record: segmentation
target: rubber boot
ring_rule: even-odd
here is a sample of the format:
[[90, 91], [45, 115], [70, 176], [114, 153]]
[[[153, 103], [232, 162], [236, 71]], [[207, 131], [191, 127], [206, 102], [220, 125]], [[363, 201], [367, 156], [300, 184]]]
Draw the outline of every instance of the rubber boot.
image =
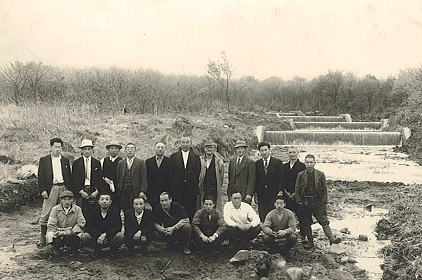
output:
[[323, 225], [323, 230], [327, 238], [329, 239], [330, 245], [335, 244], [337, 244], [341, 242], [341, 238], [337, 237], [336, 239], [332, 233], [331, 229], [329, 225], [325, 225], [324, 227]]
[[314, 243], [312, 234], [310, 237], [309, 234], [307, 238], [308, 240], [307, 242], [304, 246], [303, 244], [304, 249], [313, 249], [314, 247]]

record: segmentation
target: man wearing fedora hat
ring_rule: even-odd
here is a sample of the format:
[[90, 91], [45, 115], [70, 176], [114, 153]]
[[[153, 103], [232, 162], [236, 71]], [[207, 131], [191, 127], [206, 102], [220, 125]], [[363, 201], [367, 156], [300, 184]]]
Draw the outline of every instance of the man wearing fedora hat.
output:
[[118, 208], [118, 202], [115, 189], [117, 184], [117, 168], [118, 162], [123, 159], [118, 155], [122, 147], [118, 142], [113, 140], [106, 146], [108, 152], [108, 156], [100, 160], [101, 166], [102, 166], [104, 185], [105, 186], [104, 191], [110, 193], [112, 198], [112, 202], [113, 206]]
[[92, 140], [87, 139], [83, 139], [80, 148], [82, 152], [82, 156], [74, 161], [72, 167], [72, 180], [74, 193], [78, 195], [79, 205], [81, 206], [84, 216], [88, 214], [96, 204], [97, 197], [99, 193], [103, 188], [102, 171], [100, 161], [92, 157], [94, 145], [93, 146]]
[[246, 156], [247, 145], [244, 140], [237, 140], [234, 147], [236, 153], [236, 157], [231, 160], [229, 164], [229, 178], [227, 194], [230, 198], [233, 193], [238, 192], [242, 195], [242, 201], [246, 202], [250, 205], [252, 201], [252, 197], [254, 193], [255, 185], [256, 170], [254, 161], [250, 159]]
[[222, 191], [221, 189], [224, 176], [224, 162], [220, 155], [217, 152], [217, 145], [214, 141], [210, 140], [206, 140], [204, 144], [204, 148], [205, 154], [200, 156], [201, 166], [201, 170], [199, 176], [199, 186], [198, 209], [201, 209], [204, 198], [211, 195], [216, 203], [216, 209], [222, 210]]
[[62, 139], [58, 138], [54, 138], [50, 140], [50, 154], [40, 158], [38, 172], [38, 182], [43, 200], [41, 215], [39, 222], [41, 227], [40, 241], [37, 245], [41, 247], [46, 245], [46, 240], [47, 224], [51, 209], [58, 204], [60, 193], [66, 189], [70, 189], [72, 184], [71, 171], [69, 160], [61, 155], [63, 143]]
[[86, 221], [83, 215], [80, 207], [74, 204], [74, 196], [71, 191], [65, 190], [60, 195], [60, 204], [53, 207], [48, 220], [47, 227], [48, 227], [46, 237], [48, 244], [52, 244], [56, 250], [58, 250], [63, 247], [70, 247], [70, 254], [78, 254], [78, 250], [80, 247], [80, 237], [82, 233], [82, 229], [85, 225]]

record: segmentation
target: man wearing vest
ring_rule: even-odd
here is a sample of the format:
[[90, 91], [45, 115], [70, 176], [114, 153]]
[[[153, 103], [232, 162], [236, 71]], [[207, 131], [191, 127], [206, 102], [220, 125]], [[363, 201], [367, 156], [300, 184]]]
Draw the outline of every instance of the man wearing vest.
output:
[[215, 204], [216, 209], [222, 210], [222, 185], [224, 177], [224, 164], [223, 160], [216, 150], [217, 148], [217, 144], [211, 140], [206, 140], [204, 146], [205, 154], [200, 157], [201, 165], [201, 169], [199, 177], [199, 191], [198, 204], [197, 208], [200, 209], [202, 208], [202, 202], [204, 201], [204, 197], [209, 196], [213, 197]]
[[46, 245], [46, 240], [47, 224], [51, 209], [58, 204], [60, 193], [71, 188], [71, 172], [69, 160], [61, 155], [63, 142], [60, 138], [54, 138], [50, 140], [50, 154], [40, 158], [38, 172], [38, 184], [43, 198], [43, 202], [40, 220], [39, 221], [41, 228], [40, 240], [37, 245], [41, 247]]
[[104, 186], [103, 183], [101, 165], [100, 161], [92, 157], [94, 145], [91, 140], [85, 138], [79, 148], [82, 150], [82, 156], [74, 161], [72, 167], [72, 173], [73, 193], [80, 195], [78, 206], [79, 204], [81, 207], [85, 218], [97, 203], [98, 195]]
[[116, 193], [119, 203], [120, 208], [124, 211], [131, 209], [133, 205], [133, 201], [135, 197], [145, 197], [147, 189], [147, 171], [146, 166], [144, 161], [140, 159], [135, 157], [136, 150], [136, 146], [132, 143], [128, 143], [125, 148], [127, 158], [122, 160], [118, 163], [117, 170], [117, 184]]
[[255, 184], [256, 170], [254, 161], [250, 159], [245, 155], [247, 147], [246, 142], [242, 140], [238, 140], [235, 145], [236, 157], [230, 161], [229, 168], [229, 180], [228, 185], [227, 194], [230, 199], [233, 193], [239, 192], [242, 197], [242, 201], [243, 201], [251, 205], [253, 193], [254, 195]]
[[148, 184], [147, 197], [149, 202], [153, 208], [160, 207], [159, 197], [162, 192], [169, 191], [171, 186], [172, 168], [171, 163], [169, 158], [165, 156], [165, 148], [166, 148], [164, 143], [159, 142], [155, 144], [155, 156], [148, 158], [145, 162], [147, 170], [147, 180]]
[[119, 208], [118, 206], [118, 202], [116, 194], [117, 178], [117, 168], [118, 162], [123, 159], [118, 155], [122, 147], [117, 141], [111, 141], [106, 147], [108, 152], [108, 156], [100, 160], [103, 172], [103, 177], [105, 189], [103, 190], [111, 194], [113, 207]]
[[316, 163], [314, 155], [308, 154], [305, 159], [306, 170], [299, 173], [296, 181], [295, 192], [295, 196], [301, 218], [299, 222], [303, 223], [303, 228], [306, 234], [307, 240], [307, 244], [304, 245], [305, 248], [310, 249], [314, 248], [313, 236], [311, 227], [312, 223], [312, 216], [314, 216], [322, 227], [325, 234], [331, 244], [336, 244], [341, 242], [341, 238], [335, 238], [331, 230], [327, 216], [326, 209], [328, 192], [327, 191], [326, 178], [324, 173], [314, 168]]

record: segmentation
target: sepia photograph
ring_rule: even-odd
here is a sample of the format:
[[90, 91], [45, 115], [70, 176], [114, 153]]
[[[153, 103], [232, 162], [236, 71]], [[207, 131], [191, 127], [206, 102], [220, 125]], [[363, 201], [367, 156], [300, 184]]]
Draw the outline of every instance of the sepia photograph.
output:
[[203, 280], [422, 280], [422, 0], [122, 0], [0, 0], [0, 280], [98, 280], [102, 279]]

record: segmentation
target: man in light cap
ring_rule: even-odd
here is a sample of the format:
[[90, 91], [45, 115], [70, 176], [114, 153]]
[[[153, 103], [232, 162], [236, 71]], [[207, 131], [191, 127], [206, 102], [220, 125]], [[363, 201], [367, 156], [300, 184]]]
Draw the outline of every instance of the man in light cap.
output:
[[147, 183], [148, 181], [147, 197], [148, 201], [155, 210], [156, 207], [160, 207], [159, 197], [162, 192], [166, 192], [170, 191], [171, 181], [171, 170], [172, 168], [170, 160], [165, 154], [166, 147], [164, 143], [158, 142], [154, 145], [155, 151], [155, 155], [152, 157], [147, 159], [145, 162], [147, 170]]
[[104, 186], [100, 161], [92, 157], [94, 145], [90, 139], [84, 139], [79, 147], [82, 152], [82, 156], [74, 161], [72, 167], [72, 176], [73, 190], [75, 194], [78, 194], [79, 198], [79, 204], [81, 207], [85, 218], [95, 205], [96, 205], [97, 197]]
[[197, 208], [200, 209], [202, 208], [202, 203], [205, 197], [211, 196], [215, 202], [216, 209], [222, 210], [222, 191], [221, 189], [223, 181], [224, 175], [224, 162], [220, 155], [217, 152], [217, 145], [214, 141], [210, 140], [206, 140], [204, 144], [204, 148], [205, 154], [200, 157], [201, 165], [201, 170], [199, 176], [199, 191], [198, 204]]
[[109, 156], [104, 158], [100, 160], [103, 172], [104, 187], [105, 185], [104, 191], [110, 193], [112, 198], [113, 207], [119, 208], [118, 206], [118, 202], [116, 194], [117, 176], [117, 168], [118, 162], [123, 159], [118, 155], [122, 147], [117, 141], [111, 141], [106, 147]]
[[65, 190], [60, 195], [60, 204], [53, 207], [50, 214], [47, 225], [47, 231], [46, 238], [48, 244], [52, 244], [56, 250], [58, 250], [63, 247], [67, 247], [70, 249], [70, 253], [76, 255], [80, 246], [80, 236], [82, 232], [82, 228], [85, 226], [86, 222], [80, 207], [74, 204], [74, 196], [71, 191]]
[[243, 201], [251, 205], [252, 197], [255, 191], [255, 182], [256, 172], [255, 165], [254, 161], [250, 159], [245, 155], [247, 150], [247, 146], [246, 142], [242, 140], [237, 140], [235, 146], [236, 157], [230, 161], [229, 166], [229, 179], [227, 193], [228, 197], [231, 197], [233, 193], [240, 192]]

